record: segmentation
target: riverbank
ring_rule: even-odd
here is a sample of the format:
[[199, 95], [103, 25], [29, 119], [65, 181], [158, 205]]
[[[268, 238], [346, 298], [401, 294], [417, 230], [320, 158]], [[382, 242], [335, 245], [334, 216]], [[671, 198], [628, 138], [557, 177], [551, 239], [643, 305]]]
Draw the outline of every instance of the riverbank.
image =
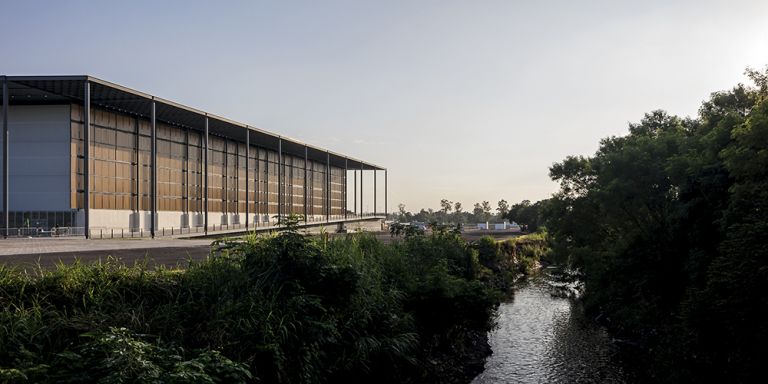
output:
[[492, 328], [494, 310], [503, 294], [485, 278], [492, 274], [480, 262], [477, 244], [469, 244], [456, 234], [445, 231], [383, 243], [365, 234], [351, 234], [342, 238], [306, 237], [290, 230], [275, 236], [250, 237], [243, 242], [219, 244], [217, 253], [180, 271], [143, 265], [127, 266], [110, 259], [88, 264], [77, 263], [29, 272], [0, 266], [0, 377], [6, 382], [127, 381], [196, 382], [204, 381], [300, 383], [351, 381], [378, 383], [468, 382], [480, 369], [489, 351], [485, 334]]

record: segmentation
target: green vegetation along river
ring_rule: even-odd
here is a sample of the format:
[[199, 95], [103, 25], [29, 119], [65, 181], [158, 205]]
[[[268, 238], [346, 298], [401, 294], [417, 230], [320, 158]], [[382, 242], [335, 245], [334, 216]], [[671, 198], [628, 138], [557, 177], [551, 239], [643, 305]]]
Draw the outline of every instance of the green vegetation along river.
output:
[[498, 310], [497, 327], [488, 334], [493, 353], [486, 361], [484, 372], [475, 378], [473, 384], [509, 383], [627, 383], [626, 373], [612, 356], [617, 352], [605, 330], [584, 319], [578, 302], [555, 294], [550, 275], [545, 271], [532, 277], [515, 291], [514, 300], [501, 304]]

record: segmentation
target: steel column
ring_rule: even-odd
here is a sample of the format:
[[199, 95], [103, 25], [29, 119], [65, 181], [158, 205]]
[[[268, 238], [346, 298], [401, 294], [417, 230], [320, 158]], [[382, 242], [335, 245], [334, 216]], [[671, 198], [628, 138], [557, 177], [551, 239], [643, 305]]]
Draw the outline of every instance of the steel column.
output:
[[134, 186], [136, 195], [135, 200], [135, 217], [137, 218], [134, 229], [139, 229], [141, 226], [140, 216], [141, 206], [141, 191], [140, 187], [141, 175], [140, 140], [140, 128], [139, 117], [134, 117], [134, 140], [135, 148], [134, 152], [135, 160], [135, 184]]
[[250, 229], [249, 228], [249, 217], [250, 213], [249, 208], [249, 185], [250, 187], [249, 178], [249, 166], [250, 144], [250, 133], [248, 128], [246, 127], [246, 141], [245, 164], [245, 222], [246, 230]]
[[229, 211], [228, 203], [229, 199], [228, 170], [228, 140], [224, 137], [224, 143], [223, 172], [223, 180], [222, 182], [223, 186], [223, 190], [222, 209], [224, 216], [227, 220], [227, 225], [229, 225], [228, 215]]
[[191, 216], [190, 211], [190, 201], [189, 190], [190, 192], [189, 183], [190, 179], [189, 160], [189, 128], [185, 128], [185, 165], [184, 167], [185, 171], [184, 184], [185, 182], [184, 195], [186, 200], [185, 207], [187, 229], [190, 227], [190, 220]]
[[364, 217], [364, 186], [363, 182], [364, 170], [362, 162], [360, 165], [360, 213], [361, 217]]
[[357, 217], [358, 213], [357, 198], [357, 170], [353, 170], [353, 176], [354, 180], [353, 187], [353, 212]]
[[283, 224], [283, 202], [284, 197], [283, 174], [283, 165], [282, 142], [282, 138], [278, 138], [278, 178], [277, 182], [278, 188], [278, 225]]
[[387, 207], [388, 199], [388, 192], [387, 175], [387, 171], [385, 168], [384, 173], [384, 190], [385, 196], [384, 194], [385, 202], [384, 200], [385, 215], [385, 219], [388, 213]]
[[151, 215], [150, 234], [153, 239], [155, 237], [157, 218], [157, 144], [156, 109], [156, 104], [154, 99], [151, 104], [150, 127], [151, 125], [151, 197], [150, 195], [151, 203]]
[[373, 197], [374, 195], [373, 204], [373, 215], [376, 216], [377, 212], [377, 171], [375, 168], [373, 171], [373, 184], [374, 188]]
[[328, 151], [326, 151], [326, 221], [330, 221], [331, 205], [331, 173], [330, 160], [330, 156]]
[[308, 148], [305, 144], [304, 149], [304, 197], [303, 206], [304, 222], [307, 223], [308, 221], [308, 208], [307, 210], [308, 202], [308, 180], [307, 176], [308, 154]]
[[254, 180], [256, 185], [255, 186], [255, 199], [254, 203], [255, 209], [255, 219], [256, 217], [255, 227], [259, 226], [261, 222], [261, 211], [260, 206], [262, 202], [262, 197], [260, 191], [261, 177], [263, 177], [260, 171], [260, 164], [259, 151], [256, 147], [255, 160], [255, 176]]
[[344, 219], [347, 219], [348, 215], [348, 185], [347, 181], [348, 177], [348, 160], [349, 159], [345, 158], [345, 167], [344, 178], [343, 182], [344, 184], [343, 190], [344, 192], [343, 197], [344, 215]]
[[2, 135], [3, 145], [2, 153], [3, 173], [3, 208], [4, 228], [3, 237], [7, 238], [9, 226], [9, 142], [8, 116], [9, 104], [9, 92], [7, 76], [3, 76], [2, 91], [2, 119], [3, 131]]
[[84, 123], [84, 130], [83, 135], [84, 141], [83, 145], [84, 151], [83, 159], [84, 181], [83, 205], [84, 215], [84, 232], [86, 239], [90, 237], [89, 227], [90, 193], [90, 139], [91, 121], [90, 117], [91, 97], [91, 86], [90, 81], [86, 80], [84, 84], [84, 107], [83, 111]]
[[208, 198], [208, 186], [209, 182], [208, 178], [209, 174], [208, 163], [209, 141], [209, 119], [206, 115], [204, 122], [204, 138], [203, 142], [204, 146], [203, 153], [203, 181], [204, 187], [203, 193], [204, 215], [204, 233], [207, 234], [208, 230], [209, 209]]

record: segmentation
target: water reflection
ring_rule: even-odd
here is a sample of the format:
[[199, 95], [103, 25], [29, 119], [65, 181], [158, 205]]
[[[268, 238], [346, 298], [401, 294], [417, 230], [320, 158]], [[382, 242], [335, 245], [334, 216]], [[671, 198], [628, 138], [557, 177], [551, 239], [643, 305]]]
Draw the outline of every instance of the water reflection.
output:
[[611, 359], [614, 351], [609, 339], [604, 331], [583, 320], [578, 304], [566, 298], [554, 297], [544, 275], [533, 279], [516, 291], [514, 301], [502, 304], [498, 312], [498, 326], [488, 337], [494, 354], [487, 359], [484, 372], [474, 379], [474, 384], [499, 383], [625, 383], [625, 376], [620, 366]]

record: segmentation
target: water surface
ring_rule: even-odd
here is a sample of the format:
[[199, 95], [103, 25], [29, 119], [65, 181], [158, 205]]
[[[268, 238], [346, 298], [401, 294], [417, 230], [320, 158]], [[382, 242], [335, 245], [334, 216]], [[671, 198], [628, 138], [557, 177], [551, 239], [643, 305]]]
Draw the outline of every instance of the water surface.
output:
[[552, 295], [552, 289], [547, 273], [541, 273], [516, 290], [513, 301], [500, 305], [498, 312], [498, 327], [489, 334], [489, 341], [494, 353], [486, 360], [485, 371], [475, 378], [472, 384], [503, 383], [626, 383], [624, 371], [613, 357], [615, 349], [604, 330], [583, 319], [578, 302], [569, 299]]

